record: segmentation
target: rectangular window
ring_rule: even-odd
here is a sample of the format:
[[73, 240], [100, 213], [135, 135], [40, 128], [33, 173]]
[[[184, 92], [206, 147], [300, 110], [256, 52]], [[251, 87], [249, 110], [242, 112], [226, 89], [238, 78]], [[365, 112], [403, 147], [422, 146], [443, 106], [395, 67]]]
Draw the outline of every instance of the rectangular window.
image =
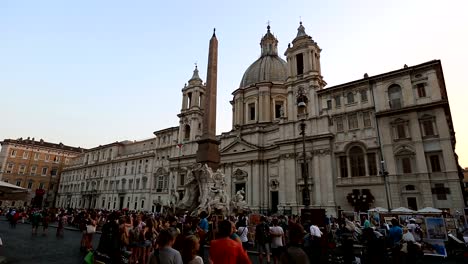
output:
[[332, 100], [327, 100], [327, 109], [332, 109]]
[[42, 176], [46, 176], [47, 175], [48, 169], [47, 167], [43, 167], [42, 170], [41, 174]]
[[337, 132], [343, 132], [344, 130], [343, 122], [343, 118], [342, 117], [338, 117], [335, 119]]
[[284, 105], [283, 101], [276, 101], [275, 104], [275, 118], [280, 118], [284, 116], [284, 109], [283, 105]]
[[35, 175], [37, 171], [37, 167], [36, 166], [32, 166], [31, 169], [31, 175], [34, 176]]
[[35, 153], [34, 156], [34, 160], [39, 160], [40, 156], [40, 153]]
[[436, 194], [437, 199], [440, 200], [447, 200], [447, 194], [450, 194], [450, 190], [449, 188], [445, 188], [445, 185], [442, 183], [437, 183], [439, 184], [435, 184], [435, 188], [432, 188], [432, 194]]
[[25, 172], [26, 166], [24, 165], [20, 165], [19, 170], [18, 174], [19, 173], [20, 174], [24, 174]]
[[29, 155], [29, 152], [25, 151], [23, 153], [23, 159], [28, 159]]
[[418, 83], [417, 85], [417, 89], [418, 97], [426, 97], [426, 94], [425, 87], [424, 83]]
[[21, 180], [16, 180], [16, 186], [21, 186]]
[[409, 157], [405, 157], [401, 159], [402, 165], [402, 170], [404, 174], [408, 173], [412, 173], [411, 159]]
[[254, 121], [255, 119], [255, 103], [251, 103], [248, 105], [249, 111], [249, 119], [250, 121]]
[[358, 123], [357, 114], [352, 114], [348, 116], [348, 126], [350, 130], [355, 129], [359, 128], [358, 127]]
[[28, 184], [27, 189], [32, 189], [33, 181], [29, 181]]
[[433, 124], [432, 120], [423, 120], [422, 123], [423, 128], [424, 136], [431, 136], [435, 135], [434, 130]]
[[340, 172], [340, 176], [343, 178], [348, 177], [348, 172], [347, 161], [347, 157], [345, 156], [341, 156], [340, 158], [339, 156]]
[[339, 96], [335, 96], [334, 99], [335, 99], [335, 103], [336, 107], [340, 107], [341, 105], [341, 97]]
[[166, 189], [168, 188], [168, 176], [165, 176], [164, 179], [164, 184], [163, 188]]
[[180, 186], [184, 186], [185, 184], [185, 174], [180, 174]]
[[364, 102], [368, 101], [367, 92], [367, 90], [361, 90], [360, 93], [361, 97], [361, 101]]
[[164, 186], [163, 187], [164, 183], [164, 176], [159, 176], [158, 178], [157, 189], [162, 190]]
[[10, 156], [12, 157], [16, 157], [17, 150], [11, 150], [11, 152]]
[[363, 121], [364, 127], [371, 127], [371, 121], [370, 112], [363, 112]]
[[12, 173], [14, 168], [14, 163], [9, 163], [7, 166], [6, 174], [7, 173]]
[[441, 167], [439, 159], [439, 155], [431, 155], [429, 156], [430, 160], [431, 168], [432, 172], [441, 172]]
[[39, 189], [44, 189], [45, 185], [42, 181], [39, 185]]
[[303, 54], [301, 53], [296, 55], [296, 61], [297, 75], [300, 75], [304, 73], [304, 67], [303, 58]]
[[402, 123], [403, 124], [398, 124], [396, 125], [397, 139], [402, 139], [406, 138], [406, 125]]
[[51, 155], [47, 154], [45, 156], [45, 161], [48, 162], [50, 160], [50, 156]]
[[367, 153], [368, 165], [368, 169], [369, 175], [377, 175], [377, 169], [376, 158], [376, 154], [374, 153]]

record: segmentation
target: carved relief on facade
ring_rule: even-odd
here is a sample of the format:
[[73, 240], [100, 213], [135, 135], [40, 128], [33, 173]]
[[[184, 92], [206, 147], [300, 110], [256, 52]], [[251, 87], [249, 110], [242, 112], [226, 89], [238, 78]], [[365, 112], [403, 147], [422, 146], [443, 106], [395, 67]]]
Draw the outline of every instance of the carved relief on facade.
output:
[[280, 184], [278, 180], [274, 179], [272, 181], [271, 179], [269, 185], [271, 190], [273, 191], [278, 190], [279, 186], [279, 184]]
[[246, 171], [240, 169], [236, 169], [233, 174], [233, 178], [237, 181], [243, 181], [247, 180], [248, 174]]

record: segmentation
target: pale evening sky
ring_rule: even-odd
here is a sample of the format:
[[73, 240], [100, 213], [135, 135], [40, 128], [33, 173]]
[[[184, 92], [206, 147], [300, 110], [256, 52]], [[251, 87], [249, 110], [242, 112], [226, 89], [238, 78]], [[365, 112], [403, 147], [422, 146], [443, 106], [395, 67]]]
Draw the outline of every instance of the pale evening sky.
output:
[[0, 139], [26, 137], [42, 138], [47, 141], [88, 148], [116, 141], [150, 138], [153, 131], [179, 125], [177, 116], [181, 107], [181, 90], [192, 74], [194, 62], [198, 62], [201, 76], [205, 81], [208, 46], [213, 27], [217, 28], [219, 45], [218, 94], [218, 133], [231, 130], [231, 92], [237, 88], [245, 70], [260, 54], [259, 40], [266, 31], [267, 21], [271, 21], [271, 29], [279, 40], [279, 51], [282, 58], [287, 45], [295, 37], [300, 16], [308, 34], [321, 46], [322, 73], [329, 86], [360, 79], [364, 73], [374, 75], [436, 59], [442, 62], [457, 138], [457, 151], [462, 166], [468, 166], [468, 124], [465, 119], [468, 90], [468, 52], [468, 1], [435, 1], [429, 0], [407, 1], [305, 1], [133, 1], [101, 0], [63, 1], [7, 0], [0, 2]]

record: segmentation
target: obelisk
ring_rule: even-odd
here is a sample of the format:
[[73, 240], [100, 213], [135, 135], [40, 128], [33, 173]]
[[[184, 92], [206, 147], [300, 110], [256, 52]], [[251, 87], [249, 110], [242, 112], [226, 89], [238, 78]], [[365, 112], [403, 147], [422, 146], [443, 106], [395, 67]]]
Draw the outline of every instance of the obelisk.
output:
[[219, 167], [220, 157], [219, 146], [220, 142], [216, 138], [216, 112], [217, 90], [217, 68], [218, 46], [218, 42], [215, 33], [215, 28], [209, 44], [209, 51], [207, 71], [207, 76], [204, 106], [203, 123], [203, 127], [201, 139], [198, 142], [198, 147], [196, 160], [198, 163], [207, 164], [214, 171]]

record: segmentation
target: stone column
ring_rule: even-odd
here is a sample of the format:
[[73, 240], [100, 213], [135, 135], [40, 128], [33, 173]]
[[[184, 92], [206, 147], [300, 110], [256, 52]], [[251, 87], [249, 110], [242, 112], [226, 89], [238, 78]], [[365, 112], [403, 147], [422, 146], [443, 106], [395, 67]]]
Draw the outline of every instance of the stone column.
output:
[[183, 95], [182, 106], [182, 110], [188, 109], [187, 108], [187, 99], [188, 101], [187, 95], [185, 92]]

